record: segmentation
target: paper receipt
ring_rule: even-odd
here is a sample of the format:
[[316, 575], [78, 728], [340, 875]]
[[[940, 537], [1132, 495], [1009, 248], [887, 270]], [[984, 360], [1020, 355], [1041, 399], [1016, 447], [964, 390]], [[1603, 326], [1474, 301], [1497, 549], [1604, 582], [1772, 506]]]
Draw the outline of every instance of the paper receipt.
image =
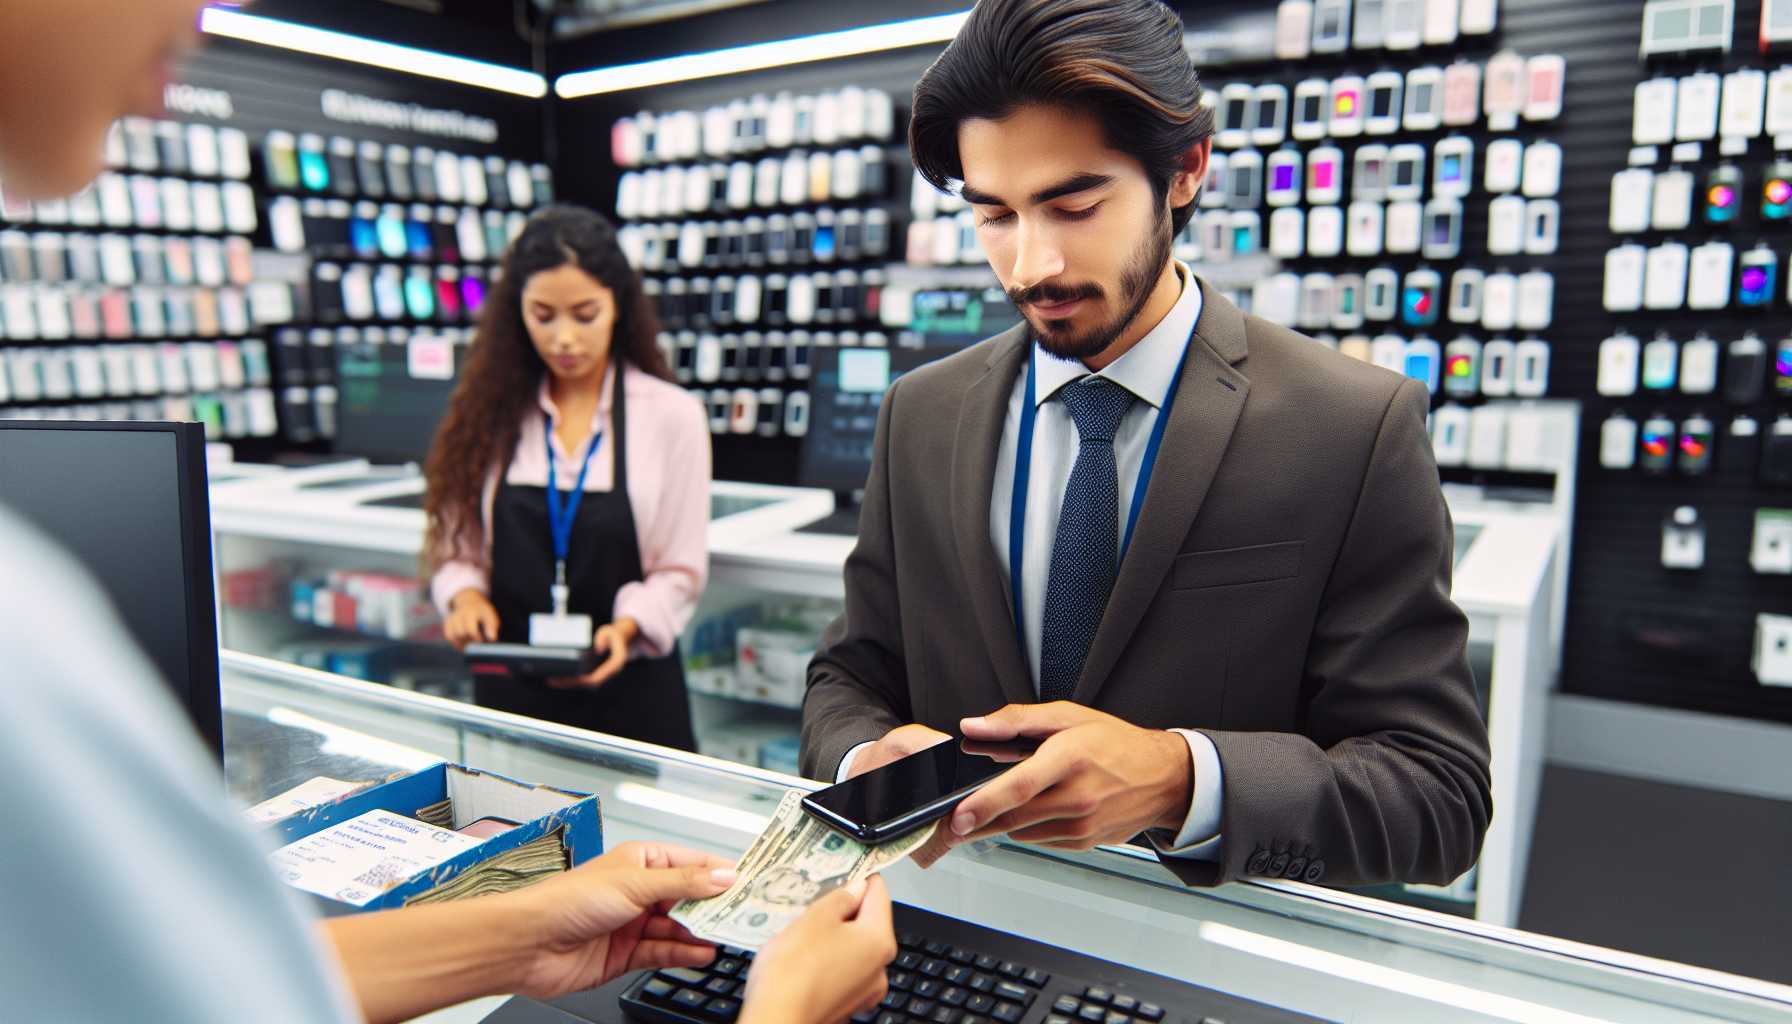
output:
[[388, 890], [421, 872], [441, 864], [483, 840], [424, 823], [390, 811], [374, 810], [287, 845], [269, 855], [270, 864], [280, 879], [297, 888], [356, 906], [364, 906]]

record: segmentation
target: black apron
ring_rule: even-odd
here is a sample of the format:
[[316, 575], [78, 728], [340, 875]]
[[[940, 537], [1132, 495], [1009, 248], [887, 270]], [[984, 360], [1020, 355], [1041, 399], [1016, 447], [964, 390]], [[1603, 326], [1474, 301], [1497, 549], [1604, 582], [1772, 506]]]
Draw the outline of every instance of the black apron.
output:
[[[539, 680], [475, 676], [475, 701], [481, 706], [690, 751], [696, 749], [680, 652], [675, 644], [670, 656], [635, 659], [601, 687], [554, 688]], [[612, 437], [607, 437], [613, 468], [613, 488], [608, 492], [585, 492], [579, 504], [567, 558], [568, 612], [589, 615], [597, 626], [610, 621], [619, 589], [644, 578], [635, 522], [627, 487], [625, 373], [619, 365], [613, 385]], [[512, 486], [501, 477], [492, 512], [491, 599], [500, 619], [499, 642], [528, 644], [530, 614], [551, 612], [555, 562], [545, 487]]]

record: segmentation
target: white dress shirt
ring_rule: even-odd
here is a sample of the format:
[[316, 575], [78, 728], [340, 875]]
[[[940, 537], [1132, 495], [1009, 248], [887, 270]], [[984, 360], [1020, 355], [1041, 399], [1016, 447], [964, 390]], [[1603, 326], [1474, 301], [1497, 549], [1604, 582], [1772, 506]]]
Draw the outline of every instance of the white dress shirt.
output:
[[[1035, 345], [1032, 355], [1036, 373], [1036, 416], [1022, 553], [1022, 616], [1029, 669], [1037, 694], [1045, 599], [1051, 557], [1063, 498], [1079, 447], [1079, 435], [1066, 407], [1053, 399], [1063, 387], [1091, 373], [1081, 361], [1058, 359]], [[1127, 521], [1149, 438], [1202, 309], [1202, 295], [1186, 265], [1174, 264], [1183, 289], [1173, 308], [1130, 350], [1098, 373], [1126, 389], [1136, 399], [1121, 421], [1114, 440], [1119, 489], [1117, 547], [1123, 544]], [[1223, 780], [1217, 749], [1206, 736], [1191, 730], [1176, 730], [1189, 744], [1195, 781], [1189, 814], [1166, 852], [1201, 859], [1218, 859]], [[1024, 373], [1014, 383], [996, 464], [990, 508], [990, 538], [1006, 585], [1010, 577], [1010, 521], [1020, 422], [1027, 391]], [[844, 778], [862, 745], [849, 751], [839, 767], [838, 778]]]

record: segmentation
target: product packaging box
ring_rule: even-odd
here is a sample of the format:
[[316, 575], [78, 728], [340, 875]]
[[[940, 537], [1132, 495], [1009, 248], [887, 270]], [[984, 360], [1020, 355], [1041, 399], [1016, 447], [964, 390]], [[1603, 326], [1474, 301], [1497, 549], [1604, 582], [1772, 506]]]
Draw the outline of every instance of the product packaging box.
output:
[[[601, 813], [597, 796], [530, 784], [446, 762], [282, 818], [269, 826], [280, 848], [270, 855], [270, 864], [283, 882], [317, 896], [331, 913], [384, 909], [516, 889], [551, 874], [575, 867], [602, 853]], [[519, 822], [514, 828], [496, 823], [474, 825], [487, 817]]]

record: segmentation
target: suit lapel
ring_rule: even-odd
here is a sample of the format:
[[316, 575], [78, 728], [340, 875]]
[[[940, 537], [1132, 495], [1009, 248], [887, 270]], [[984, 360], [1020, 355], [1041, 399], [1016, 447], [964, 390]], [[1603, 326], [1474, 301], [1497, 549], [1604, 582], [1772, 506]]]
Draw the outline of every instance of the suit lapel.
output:
[[941, 579], [940, 586], [967, 588], [990, 660], [1004, 695], [1012, 703], [1034, 703], [1036, 697], [1027, 665], [1021, 655], [1004, 574], [992, 546], [989, 525], [996, 462], [1012, 390], [1031, 347], [1026, 344], [1025, 322], [994, 338], [993, 351], [983, 374], [967, 389], [959, 413], [951, 483], [950, 510], [961, 571], [959, 580]]
[[[1203, 309], [1194, 333], [1138, 523], [1074, 693], [1076, 702], [1091, 706], [1135, 632], [1195, 520], [1216, 475], [1248, 393], [1250, 381], [1233, 366], [1247, 355], [1243, 313], [1203, 282]], [[1128, 504], [1121, 502], [1122, 523]]]

